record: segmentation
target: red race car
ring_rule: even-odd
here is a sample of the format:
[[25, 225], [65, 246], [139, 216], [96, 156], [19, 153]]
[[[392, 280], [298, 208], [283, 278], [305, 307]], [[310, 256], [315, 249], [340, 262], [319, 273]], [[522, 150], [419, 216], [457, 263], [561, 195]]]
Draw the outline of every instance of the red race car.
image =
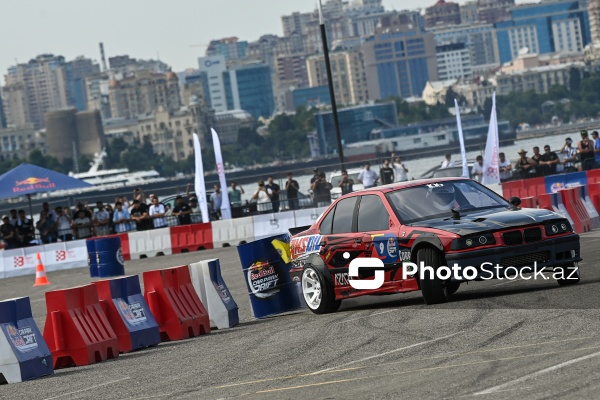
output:
[[[311, 310], [318, 314], [337, 311], [343, 299], [367, 295], [381, 295], [421, 290], [425, 303], [432, 304], [446, 302], [462, 283], [469, 280], [508, 279], [516, 273], [536, 274], [550, 271], [561, 286], [579, 282], [580, 241], [568, 220], [553, 212], [543, 209], [519, 209], [520, 199], [512, 198], [508, 201], [486, 187], [472, 180], [461, 178], [444, 178], [404, 182], [351, 193], [338, 199], [307, 229], [293, 236], [290, 245], [292, 264], [291, 275], [293, 280], [301, 283], [304, 300]], [[352, 271], [352, 264], [370, 259], [366, 266]], [[356, 280], [369, 283], [369, 289], [357, 288]], [[452, 274], [441, 277], [437, 272], [451, 267]], [[372, 285], [378, 277], [383, 277], [382, 285]], [[427, 267], [437, 273], [420, 273]]]

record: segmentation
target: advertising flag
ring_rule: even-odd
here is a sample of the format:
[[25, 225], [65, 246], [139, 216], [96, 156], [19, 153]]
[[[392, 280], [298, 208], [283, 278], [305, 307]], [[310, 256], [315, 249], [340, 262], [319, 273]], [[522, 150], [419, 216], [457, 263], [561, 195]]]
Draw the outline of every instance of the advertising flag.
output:
[[484, 159], [482, 183], [485, 185], [489, 184], [500, 183], [499, 168], [499, 146], [498, 127], [496, 109], [496, 96], [494, 91], [492, 99], [492, 107], [489, 127]]
[[459, 139], [460, 147], [462, 162], [462, 177], [466, 178], [470, 178], [467, 159], [463, 133], [461, 120], [460, 116], [460, 112], [457, 100], [455, 98], [455, 107]]
[[211, 129], [212, 137], [215, 156], [215, 160], [220, 184], [221, 188], [222, 197], [221, 208], [221, 216], [223, 220], [227, 219], [231, 219], [231, 208], [228, 196], [227, 184], [222, 156], [220, 141], [217, 133], [212, 127]]
[[195, 132], [193, 135], [194, 144], [195, 164], [195, 191], [202, 217], [202, 221], [206, 223], [210, 221], [208, 211], [206, 196], [206, 191], [205, 187], [204, 174], [200, 142], [198, 135]]

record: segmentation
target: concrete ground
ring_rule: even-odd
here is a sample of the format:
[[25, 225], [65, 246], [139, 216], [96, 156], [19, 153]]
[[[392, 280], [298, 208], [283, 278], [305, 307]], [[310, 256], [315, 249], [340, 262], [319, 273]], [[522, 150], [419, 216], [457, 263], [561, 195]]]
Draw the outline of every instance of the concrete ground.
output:
[[[600, 391], [600, 277], [598, 245], [600, 233], [582, 234], [582, 282], [576, 286], [560, 287], [553, 281], [493, 281], [472, 283], [459, 289], [452, 302], [437, 306], [425, 306], [419, 292], [381, 297], [366, 297], [345, 301], [337, 313], [319, 316], [306, 311], [260, 320], [253, 318], [236, 248], [229, 248], [127, 262], [126, 273], [139, 274], [147, 270], [186, 264], [203, 259], [220, 258], [223, 276], [240, 309], [241, 326], [182, 341], [165, 343], [154, 348], [120, 356], [116, 359], [86, 367], [57, 370], [55, 376], [17, 384], [0, 386], [0, 399], [197, 399], [253, 398], [264, 399], [391, 399], [404, 398], [435, 399], [444, 398], [525, 399], [562, 398], [571, 399], [598, 399]], [[0, 297], [30, 296], [36, 321], [42, 331], [45, 320], [44, 291], [89, 283], [87, 269], [49, 273], [50, 287], [32, 288], [33, 276], [0, 280]]]

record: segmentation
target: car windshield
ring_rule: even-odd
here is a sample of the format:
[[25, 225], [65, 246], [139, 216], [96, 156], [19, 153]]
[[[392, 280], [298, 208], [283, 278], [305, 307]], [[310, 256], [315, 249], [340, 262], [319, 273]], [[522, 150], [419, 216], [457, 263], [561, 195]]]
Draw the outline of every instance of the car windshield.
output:
[[430, 219], [444, 217], [451, 217], [451, 210], [456, 209], [462, 213], [494, 208], [505, 208], [511, 206], [508, 202], [488, 188], [470, 180], [442, 182], [412, 187], [391, 192], [386, 195], [398, 217], [404, 224], [409, 224]]
[[[331, 184], [334, 188], [338, 186], [342, 178], [342, 176], [340, 175], [336, 175], [331, 178]], [[349, 179], [354, 181], [354, 183], [359, 183], [358, 181], [358, 177], [359, 173], [349, 173], [348, 178]]]

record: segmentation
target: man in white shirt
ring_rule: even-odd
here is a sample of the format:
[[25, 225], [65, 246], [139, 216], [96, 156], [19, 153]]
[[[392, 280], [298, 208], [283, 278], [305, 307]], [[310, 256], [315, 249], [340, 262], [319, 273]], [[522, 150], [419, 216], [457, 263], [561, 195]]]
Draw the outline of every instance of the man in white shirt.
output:
[[160, 203], [158, 197], [154, 196], [152, 199], [152, 204], [149, 209], [149, 217], [153, 220], [153, 224], [155, 229], [166, 227], [167, 223], [165, 218], [165, 213], [166, 211], [164, 205]]
[[125, 208], [121, 202], [115, 202], [115, 210], [113, 216], [113, 221], [115, 228], [115, 233], [123, 233], [128, 231], [129, 229], [130, 214], [127, 208]]
[[512, 166], [510, 160], [506, 159], [504, 153], [499, 153], [499, 166], [500, 180], [502, 181], [510, 179], [512, 176]]
[[394, 163], [393, 161], [393, 166], [395, 174], [395, 182], [403, 182], [408, 180], [407, 172], [408, 173], [409, 172], [405, 165], [401, 162], [401, 158], [400, 157], [396, 157]]
[[96, 227], [96, 236], [105, 236], [110, 234], [109, 224], [110, 214], [105, 208], [102, 201], [98, 201], [97, 206], [98, 210], [94, 214], [94, 223]]
[[451, 159], [451, 154], [449, 153], [445, 155], [445, 159], [442, 163], [441, 168], [443, 169], [453, 167], [455, 166], [455, 162]]
[[378, 174], [374, 171], [370, 170], [370, 164], [368, 161], [365, 165], [364, 170], [361, 171], [358, 176], [358, 181], [362, 183], [365, 188], [370, 188], [374, 187], [379, 179]]
[[476, 157], [476, 161], [473, 166], [471, 171], [472, 179], [476, 181], [481, 183], [483, 174], [483, 157], [480, 155]]

